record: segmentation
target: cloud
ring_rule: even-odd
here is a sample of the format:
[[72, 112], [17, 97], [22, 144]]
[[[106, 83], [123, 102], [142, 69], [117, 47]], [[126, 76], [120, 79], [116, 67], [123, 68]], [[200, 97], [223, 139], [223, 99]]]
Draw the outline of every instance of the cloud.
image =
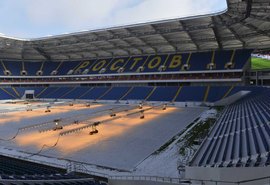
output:
[[120, 10], [114, 13], [113, 17], [111, 17], [111, 22], [118, 24], [142, 23], [146, 21], [152, 22], [150, 21], [176, 18], [190, 16], [207, 14], [214, 11], [218, 10], [221, 6], [225, 7], [225, 4], [220, 3], [221, 1], [213, 0], [209, 1], [203, 0], [145, 0], [139, 4], [135, 7], [132, 7]]
[[219, 0], [138, 0], [58, 0], [3, 0], [0, 3], [0, 20], [2, 24], [0, 27], [0, 32], [9, 31], [8, 35], [14, 33], [20, 33], [19, 37], [25, 36], [29, 37], [44, 36], [50, 34], [54, 35], [63, 33], [64, 32], [70, 32], [92, 29], [117, 25], [125, 25], [135, 23], [141, 23], [147, 21], [151, 21], [185, 16], [195, 14], [202, 14], [219, 9], [224, 8], [226, 0], [223, 2]]
[[59, 24], [64, 26], [73, 27], [77, 27], [82, 25], [80, 24], [95, 24], [105, 19], [119, 2], [121, 0], [104, 0], [100, 1], [90, 0], [56, 0], [58, 1], [52, 0], [27, 0], [28, 7], [26, 11], [28, 15], [30, 21], [35, 24], [43, 24], [47, 25], [54, 24]]

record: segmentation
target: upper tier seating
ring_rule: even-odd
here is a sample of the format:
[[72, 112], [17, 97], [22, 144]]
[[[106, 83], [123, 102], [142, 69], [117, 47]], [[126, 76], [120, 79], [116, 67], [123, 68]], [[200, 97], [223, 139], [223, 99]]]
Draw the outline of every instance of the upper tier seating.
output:
[[242, 99], [231, 105], [225, 108], [198, 152], [191, 165], [198, 166], [217, 166], [221, 167], [225, 166], [229, 167], [236, 166], [234, 167], [243, 166], [260, 166], [269, 165], [270, 143], [270, 90], [262, 88], [257, 89], [250, 94], [246, 98]]
[[9, 70], [11, 73], [11, 75], [16, 76], [20, 76], [21, 74], [22, 66], [22, 62], [10, 61], [3, 61], [3, 67], [5, 70]]
[[27, 75], [30, 76], [36, 76], [38, 71], [40, 70], [42, 66], [42, 62], [24, 62], [24, 70], [27, 71]]
[[53, 71], [58, 69], [58, 65], [59, 66], [62, 64], [59, 62], [44, 62], [43, 69], [42, 67], [43, 75], [44, 76], [50, 76]]
[[[184, 71], [199, 71], [216, 70], [237, 69], [242, 69], [247, 62], [251, 55], [252, 50], [236, 50], [234, 51], [219, 51], [195, 53], [184, 53], [180, 54], [141, 56], [120, 58], [76, 61], [57, 62], [55, 61], [40, 62], [36, 61], [26, 61], [22, 62], [20, 61], [9, 61], [5, 60], [0, 63], [0, 68], [1, 70], [0, 75], [4, 75], [4, 70], [9, 70], [13, 76], [20, 76], [23, 69], [27, 71], [27, 75], [31, 76], [40, 75], [46, 76], [55, 75], [69, 75], [92, 74], [102, 74], [121, 73], [152, 72], [161, 72]], [[37, 74], [40, 69], [43, 73], [41, 74]]]

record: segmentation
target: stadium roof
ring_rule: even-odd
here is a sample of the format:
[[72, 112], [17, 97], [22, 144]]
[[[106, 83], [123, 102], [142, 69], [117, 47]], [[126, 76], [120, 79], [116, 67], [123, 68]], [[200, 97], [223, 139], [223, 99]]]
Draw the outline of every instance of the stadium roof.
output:
[[98, 58], [118, 57], [155, 54], [206, 51], [220, 49], [239, 49], [243, 48], [258, 49], [270, 49], [270, 0], [228, 0], [228, 9], [220, 12], [202, 16], [184, 18], [144, 24], [133, 25], [96, 30], [36, 39], [27, 40], [0, 36], [0, 59], [7, 59], [42, 60], [72, 60]]

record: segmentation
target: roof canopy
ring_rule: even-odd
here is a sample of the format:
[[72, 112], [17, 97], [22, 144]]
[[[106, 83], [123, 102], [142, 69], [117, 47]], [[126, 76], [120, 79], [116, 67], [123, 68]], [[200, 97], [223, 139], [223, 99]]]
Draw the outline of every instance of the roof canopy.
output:
[[253, 49], [270, 49], [270, 0], [228, 0], [228, 10], [215, 14], [177, 19], [158, 22], [97, 30], [36, 39], [26, 40], [4, 37], [0, 37], [0, 59], [7, 59], [42, 60], [76, 60], [90, 58], [122, 57], [126, 56], [173, 53], [205, 51], [221, 49], [240, 49], [244, 48]]

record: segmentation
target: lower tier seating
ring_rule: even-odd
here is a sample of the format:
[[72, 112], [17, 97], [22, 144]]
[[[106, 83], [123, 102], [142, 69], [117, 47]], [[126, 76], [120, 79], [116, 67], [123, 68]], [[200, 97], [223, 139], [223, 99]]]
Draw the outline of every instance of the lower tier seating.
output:
[[105, 185], [105, 183], [101, 183], [95, 180], [90, 175], [73, 173], [68, 174], [65, 169], [62, 169], [41, 164], [39, 164], [9, 157], [4, 156], [0, 156], [0, 184], [4, 184], [13, 181], [11, 184], [33, 184], [34, 181], [36, 185], [37, 184], [45, 184], [52, 185], [56, 184], [55, 180], [59, 184], [72, 184], [101, 185]]
[[21, 98], [26, 90], [34, 90], [36, 98], [47, 99], [75, 99], [98, 100], [111, 100], [115, 101], [124, 100], [154, 101], [175, 102], [215, 102], [235, 94], [240, 91], [244, 91], [257, 92], [260, 87], [230, 86], [159, 86], [155, 87], [151, 86], [139, 86], [135, 87], [131, 86], [112, 86], [108, 87], [104, 86], [98, 86], [92, 87], [84, 86], [53, 86], [51, 87], [28, 87], [6, 88], [0, 88], [0, 99], [17, 99]]
[[191, 164], [194, 166], [217, 166], [221, 167], [256, 166], [260, 166], [269, 165], [270, 161], [270, 89], [263, 89], [259, 90], [257, 89], [250, 94], [248, 96], [225, 108], [198, 152]]

